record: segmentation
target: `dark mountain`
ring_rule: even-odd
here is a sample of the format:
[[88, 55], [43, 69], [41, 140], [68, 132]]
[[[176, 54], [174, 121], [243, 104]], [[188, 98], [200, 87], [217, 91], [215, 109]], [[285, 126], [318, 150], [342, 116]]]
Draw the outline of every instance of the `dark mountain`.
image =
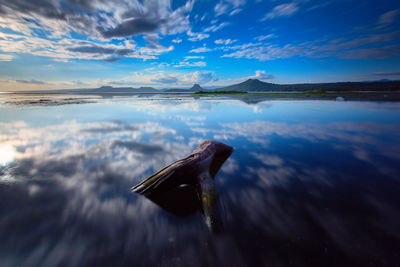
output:
[[190, 90], [195, 92], [200, 91], [204, 90], [203, 89], [199, 84], [194, 84]]
[[373, 82], [348, 82], [326, 83], [302, 84], [282, 85], [282, 91], [307, 91], [312, 90], [335, 91], [396, 91], [400, 90], [400, 81], [375, 81]]
[[163, 90], [166, 92], [196, 92], [201, 91], [204, 89], [198, 84], [194, 84], [191, 88], [187, 89], [188, 88], [175, 88]]
[[137, 88], [129, 87], [121, 87], [103, 86], [99, 88], [91, 88], [52, 90], [28, 91], [23, 91], [23, 93], [112, 93], [160, 93], [165, 92], [188, 93], [203, 91], [227, 91], [250, 92], [260, 92], [283, 91], [308, 91], [312, 90], [333, 91], [400, 91], [400, 81], [390, 81], [386, 80], [376, 81], [352, 82], [322, 83], [289, 84], [277, 84], [265, 82], [255, 79], [249, 79], [244, 82], [219, 88], [215, 87], [206, 90], [196, 83], [190, 88], [177, 88], [158, 90], [151, 87], [141, 87]]
[[256, 79], [248, 79], [247, 81], [237, 84], [229, 86], [213, 89], [216, 91], [234, 91], [251, 92], [286, 91], [305, 91], [314, 90], [337, 91], [395, 91], [400, 90], [400, 81], [385, 81], [363, 82], [346, 82], [330, 83], [296, 84], [287, 84], [283, 85], [264, 82]]
[[282, 90], [282, 85], [275, 84], [271, 83], [263, 82], [257, 79], [249, 79], [241, 83], [224, 87], [214, 89], [214, 90], [219, 91], [243, 91], [247, 92], [252, 91], [267, 91], [278, 90]]

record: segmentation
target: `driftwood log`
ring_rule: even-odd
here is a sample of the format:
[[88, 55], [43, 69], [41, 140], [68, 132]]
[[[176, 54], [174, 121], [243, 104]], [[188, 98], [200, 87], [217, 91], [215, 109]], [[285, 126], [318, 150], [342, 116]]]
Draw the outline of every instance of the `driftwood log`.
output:
[[145, 196], [157, 204], [161, 207], [177, 216], [187, 216], [192, 214], [197, 211], [201, 211], [204, 216], [207, 225], [214, 231], [221, 231], [222, 225], [218, 202], [218, 194], [213, 180], [218, 171], [234, 150], [232, 147], [216, 141], [206, 141], [201, 144], [187, 157], [173, 163], [159, 171], [132, 188], [133, 192], [141, 194]]

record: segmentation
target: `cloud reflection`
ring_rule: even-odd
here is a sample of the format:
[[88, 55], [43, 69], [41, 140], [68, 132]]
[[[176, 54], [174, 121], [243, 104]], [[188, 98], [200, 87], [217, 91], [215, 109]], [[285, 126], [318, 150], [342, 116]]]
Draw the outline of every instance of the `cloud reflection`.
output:
[[[1, 182], [0, 189], [3, 199], [12, 205], [0, 205], [0, 214], [7, 214], [7, 219], [0, 221], [1, 228], [8, 231], [0, 231], [0, 235], [5, 244], [1, 250], [2, 262], [8, 265], [26, 266], [30, 265], [51, 266], [62, 264], [104, 266], [111, 262], [118, 265], [134, 262], [141, 266], [158, 264], [163, 261], [161, 251], [168, 246], [170, 238], [179, 241], [178, 232], [188, 233], [183, 237], [193, 235], [193, 231], [201, 231], [204, 227], [183, 229], [179, 227], [180, 221], [170, 223], [170, 218], [149, 200], [137, 197], [130, 193], [130, 187], [146, 175], [189, 152], [191, 148], [176, 142], [170, 142], [166, 137], [175, 133], [173, 129], [165, 128], [154, 123], [132, 124], [123, 124], [116, 122], [92, 123], [80, 123], [74, 121], [40, 128], [33, 128], [24, 123], [3, 123], [8, 133], [2, 135], [2, 141], [18, 146], [17, 161], [0, 169]], [[147, 143], [140, 138], [152, 138], [153, 135], [165, 138], [158, 141], [160, 145]], [[12, 177], [13, 184], [4, 183], [6, 177]], [[150, 246], [155, 256], [151, 258], [148, 252]], [[26, 223], [20, 218], [30, 218]], [[96, 250], [92, 250], [94, 245], [98, 246]], [[142, 248], [136, 247], [140, 243]]]
[[15, 159], [15, 148], [12, 146], [7, 144], [3, 144], [5, 145], [0, 146], [0, 166], [4, 166], [11, 162]]
[[[63, 120], [40, 125], [28, 120], [0, 122], [0, 147], [13, 148], [13, 158], [0, 166], [0, 239], [2, 243], [0, 254], [4, 266], [53, 266], [58, 265], [81, 266], [124, 266], [185, 265], [189, 263], [200, 266], [211, 265], [287, 265], [289, 256], [295, 263], [324, 266], [333, 258], [338, 265], [365, 265], [371, 262], [378, 264], [397, 262], [397, 249], [400, 242], [398, 188], [400, 129], [397, 123], [385, 123], [383, 119], [351, 121], [334, 120], [323, 122], [278, 119], [269, 113], [277, 104], [261, 106], [255, 114], [252, 107], [231, 100], [205, 101], [199, 100], [196, 106], [191, 105], [192, 101], [162, 100], [112, 99], [101, 103], [107, 107], [124, 109], [126, 118], [143, 118], [143, 120], [93, 120], [82, 106], [76, 107], [84, 120]], [[158, 170], [187, 155], [200, 143], [215, 136], [233, 146], [236, 151], [221, 169], [215, 182], [226, 216], [226, 235], [216, 239], [210, 236], [200, 214], [178, 219], [148, 200], [130, 193], [131, 186]], [[242, 108], [245, 121], [231, 116], [230, 112], [214, 113], [226, 108]], [[46, 107], [39, 112], [48, 112]]]

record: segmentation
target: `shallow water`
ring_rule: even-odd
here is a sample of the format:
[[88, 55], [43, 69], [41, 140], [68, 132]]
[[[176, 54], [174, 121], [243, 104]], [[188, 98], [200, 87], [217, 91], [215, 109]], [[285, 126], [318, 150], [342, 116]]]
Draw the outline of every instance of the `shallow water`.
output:
[[[357, 266], [396, 266], [400, 261], [400, 108], [400, 103], [313, 101], [267, 101], [257, 103], [257, 99], [243, 101], [224, 98], [199, 98], [167, 96], [139, 97], [89, 97], [72, 101], [70, 96], [46, 96], [52, 101], [25, 101], [30, 96], [2, 95], [0, 101], [0, 266], [278, 266]], [[189, 154], [201, 142], [210, 139], [220, 141], [236, 148], [215, 178], [224, 230], [217, 234], [209, 230], [200, 211], [188, 217], [176, 217], [143, 196], [131, 193], [130, 188], [163, 167]]]

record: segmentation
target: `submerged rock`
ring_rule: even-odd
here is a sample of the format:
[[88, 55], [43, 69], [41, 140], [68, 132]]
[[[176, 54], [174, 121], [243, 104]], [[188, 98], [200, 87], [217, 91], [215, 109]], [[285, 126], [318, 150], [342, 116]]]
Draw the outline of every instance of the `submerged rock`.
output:
[[232, 147], [216, 141], [206, 141], [201, 144], [187, 157], [173, 163], [159, 171], [132, 188], [133, 192], [144, 195], [151, 200], [166, 210], [177, 216], [187, 216], [192, 214], [197, 211], [201, 211], [205, 218], [207, 225], [214, 231], [221, 231], [222, 225], [218, 205], [218, 194], [213, 179], [223, 164], [233, 151]]

